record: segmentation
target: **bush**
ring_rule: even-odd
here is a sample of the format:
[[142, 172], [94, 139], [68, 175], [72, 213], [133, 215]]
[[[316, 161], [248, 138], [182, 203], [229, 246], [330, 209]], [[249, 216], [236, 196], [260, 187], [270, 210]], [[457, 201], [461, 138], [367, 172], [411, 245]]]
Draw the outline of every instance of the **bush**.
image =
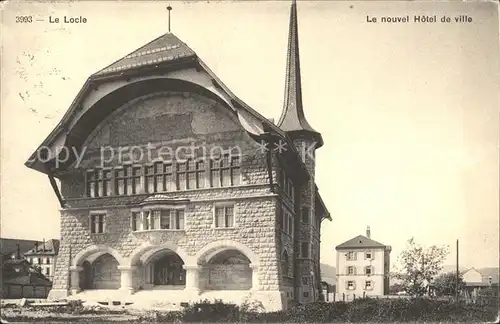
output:
[[192, 304], [185, 308], [183, 312], [169, 312], [156, 316], [156, 320], [162, 322], [186, 323], [191, 322], [222, 322], [285, 323], [334, 323], [357, 322], [413, 322], [417, 321], [448, 322], [457, 322], [490, 321], [496, 318], [497, 309], [481, 305], [469, 304], [446, 300], [435, 300], [423, 298], [405, 299], [376, 299], [366, 298], [355, 300], [351, 302], [336, 302], [332, 303], [320, 302], [297, 306], [287, 310], [267, 313], [262, 312], [262, 305], [255, 301], [248, 303], [244, 303], [241, 307], [231, 304], [225, 304], [219, 300], [212, 302], [207, 300]]

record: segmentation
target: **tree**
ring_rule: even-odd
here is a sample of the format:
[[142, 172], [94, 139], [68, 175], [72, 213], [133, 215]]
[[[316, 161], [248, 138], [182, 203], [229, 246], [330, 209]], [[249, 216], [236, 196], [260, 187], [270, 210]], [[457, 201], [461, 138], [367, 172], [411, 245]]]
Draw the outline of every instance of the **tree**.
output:
[[404, 291], [403, 285], [399, 283], [395, 283], [391, 285], [390, 284], [389, 290], [389, 294], [394, 295], [400, 292]]
[[[456, 272], [450, 272], [441, 274], [437, 277], [435, 279], [433, 283], [435, 288], [436, 294], [439, 296], [452, 296], [456, 295], [457, 291], [457, 276]], [[458, 293], [464, 288], [464, 282], [461, 274], [459, 274], [458, 281]]]
[[400, 267], [396, 272], [395, 277], [401, 280], [402, 287], [409, 295], [418, 296], [423, 296], [427, 291], [429, 283], [431, 283], [434, 278], [442, 269], [442, 265], [449, 252], [446, 246], [439, 247], [434, 245], [427, 248], [425, 248], [415, 242], [413, 237], [407, 241], [406, 249], [401, 252], [398, 258], [399, 259]]

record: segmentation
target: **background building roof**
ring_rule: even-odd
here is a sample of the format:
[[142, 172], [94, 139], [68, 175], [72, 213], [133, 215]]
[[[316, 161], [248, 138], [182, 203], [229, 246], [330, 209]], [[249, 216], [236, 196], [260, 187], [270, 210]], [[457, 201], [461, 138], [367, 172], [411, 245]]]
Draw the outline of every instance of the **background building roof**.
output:
[[336, 245], [336, 250], [343, 249], [367, 248], [386, 248], [387, 246], [362, 235], [359, 235], [355, 237], [337, 246]]

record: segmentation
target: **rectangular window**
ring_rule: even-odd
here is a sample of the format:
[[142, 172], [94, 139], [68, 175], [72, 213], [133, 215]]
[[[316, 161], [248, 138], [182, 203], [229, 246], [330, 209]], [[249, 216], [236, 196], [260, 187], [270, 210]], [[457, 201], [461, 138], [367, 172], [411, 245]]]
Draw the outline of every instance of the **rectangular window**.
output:
[[176, 187], [173, 173], [172, 164], [170, 163], [165, 164], [161, 162], [155, 162], [154, 164], [145, 168], [146, 190], [149, 193], [163, 192], [168, 191], [172, 191], [176, 190]]
[[42, 259], [40, 258], [38, 258], [38, 264], [42, 264]]
[[347, 274], [350, 275], [354, 275], [355, 273], [355, 268], [353, 266], [349, 266], [347, 269]]
[[366, 253], [365, 251], [365, 259], [370, 260], [372, 260], [372, 253], [371, 251], [367, 251]]
[[235, 156], [225, 155], [221, 157], [210, 161], [210, 183], [211, 187], [223, 187], [239, 185], [241, 176], [241, 165], [240, 156]]
[[234, 207], [232, 206], [221, 206], [215, 208], [215, 227], [218, 228], [227, 228], [234, 227]]
[[171, 229], [171, 223], [170, 210], [169, 210], [163, 209], [165, 210], [161, 210], [161, 214], [160, 218], [161, 218], [160, 222], [161, 226], [161, 229]]
[[307, 207], [302, 207], [302, 220], [304, 224], [309, 224], [310, 215], [309, 214], [309, 208]]
[[177, 162], [177, 186], [178, 190], [194, 189], [201, 188], [205, 188], [205, 166], [204, 161], [196, 161], [192, 159], [187, 160], [182, 162]]
[[303, 297], [308, 298], [309, 296], [309, 292], [305, 291], [307, 292], [303, 292]]
[[372, 268], [371, 266], [367, 266], [366, 268], [365, 266], [365, 274], [367, 275], [371, 275], [372, 273]]
[[309, 280], [307, 279], [310, 279], [306, 276], [303, 276], [302, 279], [302, 283], [303, 285], [307, 285], [309, 284]]
[[347, 288], [349, 290], [354, 290], [355, 288], [355, 282], [353, 281], [347, 281], [346, 289]]
[[50, 268], [45, 268], [45, 274], [48, 276], [50, 276]]
[[356, 260], [356, 252], [350, 252], [346, 253], [346, 256], [347, 260]]
[[308, 258], [309, 256], [309, 243], [307, 242], [302, 242], [301, 245], [301, 256], [304, 258]]
[[131, 219], [131, 225], [132, 231], [138, 231], [142, 229], [141, 226], [141, 216], [142, 218], [141, 212], [132, 212]]
[[129, 165], [119, 169], [115, 170], [115, 195], [129, 195], [141, 193], [140, 192], [142, 169], [140, 166], [133, 166]]
[[372, 288], [372, 281], [368, 281], [370, 280], [366, 281], [365, 282], [365, 290], [371, 290]]
[[50, 258], [46, 258], [46, 264], [50, 264], [51, 262], [50, 263]]
[[89, 217], [91, 218], [90, 225], [90, 229], [91, 233], [95, 234], [98, 233], [104, 233], [105, 229], [105, 214], [93, 214]]
[[111, 170], [95, 169], [93, 170], [87, 171], [87, 179], [86, 188], [88, 197], [96, 197], [111, 196]]

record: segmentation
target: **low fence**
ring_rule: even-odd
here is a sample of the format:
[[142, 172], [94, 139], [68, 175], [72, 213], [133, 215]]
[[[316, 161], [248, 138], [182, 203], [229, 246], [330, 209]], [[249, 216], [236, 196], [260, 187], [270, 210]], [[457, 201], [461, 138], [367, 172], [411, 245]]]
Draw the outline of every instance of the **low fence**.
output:
[[30, 298], [47, 298], [48, 295], [51, 288], [50, 286], [37, 286], [33, 285], [13, 284], [4, 284], [2, 288], [2, 298], [7, 299]]

